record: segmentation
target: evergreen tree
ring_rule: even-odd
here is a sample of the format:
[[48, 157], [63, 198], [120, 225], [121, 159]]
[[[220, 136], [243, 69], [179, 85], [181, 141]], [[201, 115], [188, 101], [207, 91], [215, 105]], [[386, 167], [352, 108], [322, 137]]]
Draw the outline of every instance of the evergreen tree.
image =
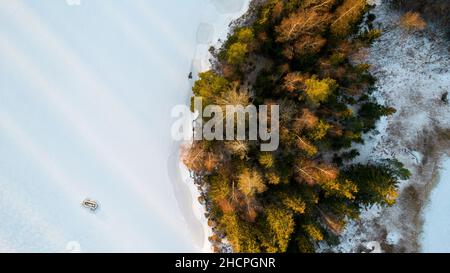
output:
[[327, 79], [319, 80], [316, 75], [305, 81], [305, 87], [306, 85], [305, 91], [307, 99], [313, 106], [317, 106], [321, 103], [327, 100], [330, 95], [337, 89], [337, 85], [336, 81], [328, 78]]

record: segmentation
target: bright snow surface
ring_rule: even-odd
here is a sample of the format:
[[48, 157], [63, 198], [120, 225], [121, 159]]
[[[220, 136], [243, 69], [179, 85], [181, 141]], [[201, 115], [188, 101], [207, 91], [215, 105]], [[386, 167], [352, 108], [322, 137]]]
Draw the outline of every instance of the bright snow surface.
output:
[[[66, 0], [52, 1], [30, 0], [0, 0], [0, 252], [62, 252], [71, 251], [94, 252], [185, 252], [208, 251], [204, 217], [191, 183], [180, 176], [178, 165], [178, 144], [171, 138], [170, 129], [174, 120], [170, 114], [173, 106], [187, 103], [191, 84], [187, 76], [190, 71], [205, 69], [208, 43], [224, 37], [228, 29], [228, 23], [246, 10], [247, 0], [186, 0]], [[97, 200], [101, 206], [94, 214], [81, 206], [81, 201], [86, 198]]]
[[439, 177], [439, 181], [436, 187], [431, 192], [429, 205], [425, 209], [424, 214], [425, 222], [423, 228], [423, 232], [421, 240], [423, 252], [441, 252], [446, 253], [450, 252], [450, 206], [450, 158], [447, 157], [442, 164], [442, 170]]

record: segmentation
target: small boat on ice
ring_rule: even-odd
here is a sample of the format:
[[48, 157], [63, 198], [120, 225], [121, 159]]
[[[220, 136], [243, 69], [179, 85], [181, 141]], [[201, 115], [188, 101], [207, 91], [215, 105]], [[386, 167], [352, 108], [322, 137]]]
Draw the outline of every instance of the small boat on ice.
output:
[[88, 198], [87, 198], [82, 201], [82, 205], [83, 207], [88, 209], [92, 211], [93, 212], [97, 210], [99, 206], [98, 202], [90, 199]]

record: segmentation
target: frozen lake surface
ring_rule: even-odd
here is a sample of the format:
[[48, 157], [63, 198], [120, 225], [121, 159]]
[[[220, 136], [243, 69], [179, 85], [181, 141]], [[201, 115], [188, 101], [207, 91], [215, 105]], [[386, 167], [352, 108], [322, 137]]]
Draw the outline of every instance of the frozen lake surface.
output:
[[450, 158], [446, 158], [442, 165], [442, 169], [439, 176], [439, 181], [435, 188], [432, 190], [429, 201], [429, 205], [425, 208], [424, 215], [425, 222], [423, 228], [423, 234], [421, 240], [422, 248], [422, 252], [441, 252], [446, 253], [450, 252]]
[[[206, 53], [210, 42], [226, 35], [230, 21], [246, 11], [247, 0], [191, 0], [187, 1], [169, 0], [67, 0], [51, 1], [31, 0], [0, 0], [0, 252], [64, 252], [68, 251], [97, 252], [185, 252], [208, 251], [207, 234], [204, 217], [191, 183], [182, 178], [178, 165], [178, 144], [171, 139], [170, 130], [173, 120], [169, 113], [173, 106], [188, 102], [192, 82], [187, 79], [188, 72], [207, 68]], [[93, 214], [79, 204], [85, 198], [92, 198], [100, 203], [99, 210]]]

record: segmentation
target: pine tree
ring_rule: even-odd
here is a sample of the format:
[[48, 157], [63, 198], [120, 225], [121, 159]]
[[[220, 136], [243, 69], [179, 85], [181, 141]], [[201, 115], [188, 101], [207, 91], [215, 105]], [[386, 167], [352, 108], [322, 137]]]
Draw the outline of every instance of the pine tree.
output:
[[322, 120], [321, 120], [309, 131], [308, 135], [311, 140], [316, 141], [322, 140], [327, 134], [331, 127], [329, 124]]
[[367, 5], [366, 0], [344, 0], [341, 6], [338, 7], [335, 14], [335, 17], [331, 25], [331, 31], [335, 36], [340, 37], [344, 37], [348, 35], [354, 28], [358, 22], [361, 18], [362, 14], [366, 11]]
[[294, 232], [295, 224], [292, 212], [273, 206], [271, 206], [265, 210], [267, 223], [271, 232], [272, 232], [274, 240], [278, 248], [278, 252], [285, 252], [289, 243], [291, 235]]
[[246, 55], [248, 52], [248, 45], [244, 43], [236, 42], [230, 46], [227, 52], [227, 62], [233, 65], [238, 65], [242, 63], [245, 59]]
[[277, 35], [277, 42], [286, 42], [296, 40], [303, 35], [307, 35], [311, 33], [322, 33], [326, 28], [331, 18], [330, 14], [326, 13], [320, 13], [313, 9], [308, 10], [302, 10], [298, 12], [293, 13], [286, 18], [282, 20], [281, 24], [275, 28]]
[[322, 80], [318, 79], [316, 75], [305, 81], [306, 90], [305, 91], [308, 101], [314, 106], [316, 106], [323, 102], [327, 100], [330, 95], [337, 89], [337, 84], [335, 80], [327, 78]]
[[290, 209], [297, 214], [303, 214], [305, 213], [306, 205], [305, 201], [303, 201], [301, 197], [293, 193], [292, 193], [283, 192], [279, 193], [279, 198], [280, 198], [283, 205]]
[[230, 154], [239, 158], [240, 159], [245, 159], [249, 151], [249, 145], [248, 141], [234, 140], [232, 141], [225, 141], [225, 147]]
[[247, 168], [246, 167], [240, 175], [239, 174], [238, 183], [238, 187], [241, 192], [246, 196], [250, 197], [255, 195], [255, 194], [264, 192], [266, 190], [266, 186], [261, 176], [257, 170], [251, 170]]
[[260, 165], [266, 169], [272, 168], [274, 164], [274, 158], [273, 154], [268, 152], [263, 152], [265, 153], [260, 153], [258, 157], [258, 161]]
[[390, 206], [394, 204], [397, 196], [397, 188], [399, 180], [409, 178], [410, 174], [408, 170], [404, 169], [402, 164], [397, 161], [386, 161], [375, 165], [363, 165], [361, 164], [353, 165], [346, 170], [345, 175], [350, 179], [355, 182], [359, 189], [356, 199], [363, 205], [368, 206], [375, 204], [387, 205]]
[[302, 227], [305, 232], [312, 240], [316, 241], [320, 241], [324, 240], [324, 236], [322, 232], [318, 226], [314, 224], [310, 223], [311, 224], [306, 224], [302, 226]]
[[[192, 90], [195, 96], [201, 97], [205, 100], [204, 103], [209, 104], [211, 100], [216, 96], [221, 94], [229, 90], [230, 86], [229, 82], [224, 78], [218, 75], [211, 70], [199, 74], [199, 80], [195, 82]], [[191, 105], [191, 110], [194, 110]]]

